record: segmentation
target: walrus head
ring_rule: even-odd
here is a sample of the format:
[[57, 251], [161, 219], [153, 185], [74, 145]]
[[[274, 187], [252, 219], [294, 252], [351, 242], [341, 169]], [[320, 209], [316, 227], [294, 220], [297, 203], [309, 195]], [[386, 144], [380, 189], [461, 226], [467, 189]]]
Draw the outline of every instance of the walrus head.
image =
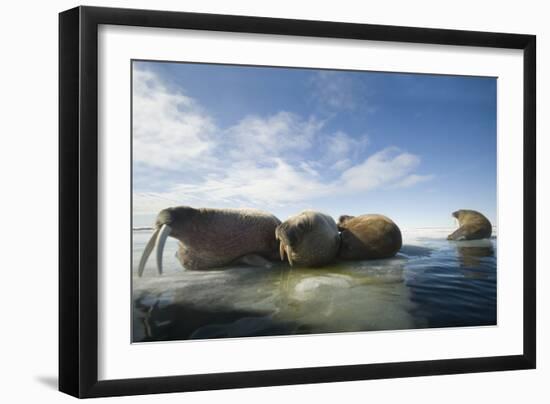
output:
[[460, 215], [462, 212], [462, 210], [456, 210], [458, 211], [454, 211], [452, 214], [452, 216], [458, 220], [459, 220]]
[[183, 206], [181, 207], [168, 208], [161, 211], [157, 216], [155, 224], [155, 229], [145, 248], [140, 260], [138, 268], [138, 276], [142, 276], [146, 263], [153, 250], [156, 248], [156, 261], [159, 274], [162, 274], [162, 263], [164, 247], [168, 236], [178, 238], [198, 211], [190, 207]]
[[351, 219], [352, 219], [356, 216], [346, 215], [341, 215], [339, 218], [337, 225], [338, 229], [339, 230], [341, 231], [345, 229], [345, 223]]
[[476, 210], [468, 209], [458, 209], [460, 210], [455, 210], [452, 214], [452, 216], [456, 219], [461, 220], [461, 218], [463, 218], [467, 216], [474, 217], [481, 217], [485, 218], [485, 216], [484, 216]]
[[292, 267], [294, 263], [293, 258], [296, 252], [292, 250], [297, 248], [300, 237], [307, 229], [307, 225], [304, 221], [291, 220], [287, 220], [276, 227], [275, 234], [277, 240], [279, 240], [279, 252], [281, 261], [284, 261], [286, 257]]
[[275, 233], [276, 239], [279, 240], [279, 249], [281, 261], [284, 261], [286, 256], [290, 265], [311, 266], [324, 265], [336, 256], [340, 241], [340, 237], [335, 223], [333, 219], [327, 215], [313, 211], [304, 211], [289, 218], [284, 222], [277, 226]]
[[469, 220], [473, 219], [478, 220], [488, 220], [484, 215], [477, 211], [468, 209], [460, 209], [454, 212], [453, 211], [452, 216], [459, 221], [460, 224], [462, 220]]

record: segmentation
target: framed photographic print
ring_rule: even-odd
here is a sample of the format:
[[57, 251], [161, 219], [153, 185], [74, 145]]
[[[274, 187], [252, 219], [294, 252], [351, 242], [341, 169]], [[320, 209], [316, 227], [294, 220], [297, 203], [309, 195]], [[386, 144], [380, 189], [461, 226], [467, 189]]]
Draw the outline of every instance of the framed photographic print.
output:
[[60, 13], [60, 390], [79, 398], [535, 368], [535, 316], [535, 36], [526, 35], [144, 10], [80, 7]]

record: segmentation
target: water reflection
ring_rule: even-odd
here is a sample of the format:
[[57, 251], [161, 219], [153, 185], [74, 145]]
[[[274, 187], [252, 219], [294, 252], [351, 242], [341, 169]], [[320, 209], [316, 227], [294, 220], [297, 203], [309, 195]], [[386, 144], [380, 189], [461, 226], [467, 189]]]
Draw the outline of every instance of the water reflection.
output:
[[407, 266], [408, 272], [408, 284], [411, 290], [413, 301], [417, 303], [417, 308], [414, 314], [426, 318], [429, 327], [446, 327], [496, 325], [496, 240], [456, 241], [449, 241], [435, 238], [421, 241], [433, 248], [433, 253], [428, 257], [423, 257], [412, 261]]
[[491, 241], [489, 240], [480, 240], [475, 242], [470, 242], [464, 241], [460, 242], [456, 242], [457, 251], [460, 262], [463, 267], [472, 268], [480, 266], [486, 257], [495, 257], [495, 250]]

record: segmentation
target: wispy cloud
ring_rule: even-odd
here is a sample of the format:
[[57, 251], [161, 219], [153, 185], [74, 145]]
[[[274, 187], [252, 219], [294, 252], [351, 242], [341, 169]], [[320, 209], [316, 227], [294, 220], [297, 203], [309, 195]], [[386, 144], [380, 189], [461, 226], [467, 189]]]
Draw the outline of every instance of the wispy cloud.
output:
[[177, 91], [170, 91], [159, 79], [154, 73], [134, 68], [133, 77], [133, 158], [135, 162], [143, 163], [152, 167], [169, 168], [174, 168], [178, 167], [189, 158], [195, 158], [209, 153], [213, 147], [214, 137], [217, 129], [211, 118], [205, 113], [193, 99]]
[[318, 72], [312, 79], [313, 95], [317, 101], [332, 108], [341, 109], [356, 109], [357, 103], [352, 80], [347, 76], [339, 72], [325, 71]]
[[352, 73], [348, 72], [328, 71], [318, 71], [312, 78], [310, 82], [313, 101], [329, 111], [353, 111], [357, 110], [370, 111], [374, 111], [374, 106], [369, 104], [368, 100], [368, 96], [371, 91], [364, 82], [355, 78]]
[[312, 147], [312, 143], [325, 124], [313, 117], [304, 119], [297, 115], [283, 110], [273, 115], [265, 117], [252, 115], [243, 118], [240, 122], [224, 131], [224, 146], [227, 146], [231, 157], [238, 159], [251, 159], [258, 160], [264, 158], [282, 157], [299, 154]]
[[435, 176], [433, 175], [423, 175], [411, 174], [399, 182], [395, 184], [396, 187], [407, 188], [407, 187], [411, 187], [419, 183], [420, 183], [432, 180]]
[[[134, 208], [135, 212], [152, 213], [168, 206], [187, 204], [198, 206], [244, 206], [266, 208], [310, 201], [321, 198], [367, 191], [383, 187], [408, 187], [430, 179], [431, 175], [421, 175], [415, 172], [420, 164], [420, 157], [392, 147], [376, 152], [365, 158], [368, 142], [367, 135], [353, 136], [343, 131], [332, 132], [326, 130], [326, 122], [314, 116], [304, 117], [284, 110], [268, 116], [249, 115], [244, 117], [234, 125], [224, 128], [219, 127], [212, 116], [195, 100], [182, 92], [170, 89], [151, 71], [134, 70], [134, 161], [141, 163], [145, 168], [140, 170], [139, 190], [134, 193]], [[163, 177], [164, 184], [170, 184], [160, 190], [153, 186]]]
[[369, 141], [368, 135], [363, 135], [355, 138], [342, 131], [337, 131], [327, 138], [324, 146], [323, 157], [323, 163], [335, 170], [343, 170], [347, 168], [352, 164], [352, 160], [355, 160], [364, 153]]
[[363, 162], [346, 170], [342, 175], [342, 179], [348, 188], [358, 190], [370, 190], [384, 185], [391, 184], [404, 180], [420, 164], [420, 158], [413, 154], [402, 152], [394, 146], [375, 153]]

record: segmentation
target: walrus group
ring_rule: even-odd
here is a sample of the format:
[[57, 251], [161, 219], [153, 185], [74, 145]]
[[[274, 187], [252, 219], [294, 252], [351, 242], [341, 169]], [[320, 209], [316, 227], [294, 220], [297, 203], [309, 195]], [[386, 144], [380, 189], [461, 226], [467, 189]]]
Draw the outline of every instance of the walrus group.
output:
[[[341, 215], [337, 224], [331, 216], [311, 210], [304, 211], [282, 222], [270, 213], [253, 209], [231, 209], [195, 208], [183, 206], [163, 209], [157, 216], [154, 232], [146, 246], [139, 263], [138, 274], [142, 275], [149, 256], [156, 249], [157, 272], [162, 273], [162, 261], [165, 242], [169, 236], [179, 240], [177, 258], [186, 269], [197, 270], [221, 267], [232, 264], [243, 264], [269, 267], [274, 260], [287, 260], [290, 266], [317, 267], [329, 264], [337, 260], [362, 260], [388, 258], [395, 256], [402, 246], [402, 236], [399, 227], [388, 217], [377, 214], [368, 214], [357, 216]], [[459, 221], [459, 228], [448, 236], [448, 240], [472, 240], [492, 237], [492, 225], [485, 216], [475, 210], [459, 210], [451, 214]]]

